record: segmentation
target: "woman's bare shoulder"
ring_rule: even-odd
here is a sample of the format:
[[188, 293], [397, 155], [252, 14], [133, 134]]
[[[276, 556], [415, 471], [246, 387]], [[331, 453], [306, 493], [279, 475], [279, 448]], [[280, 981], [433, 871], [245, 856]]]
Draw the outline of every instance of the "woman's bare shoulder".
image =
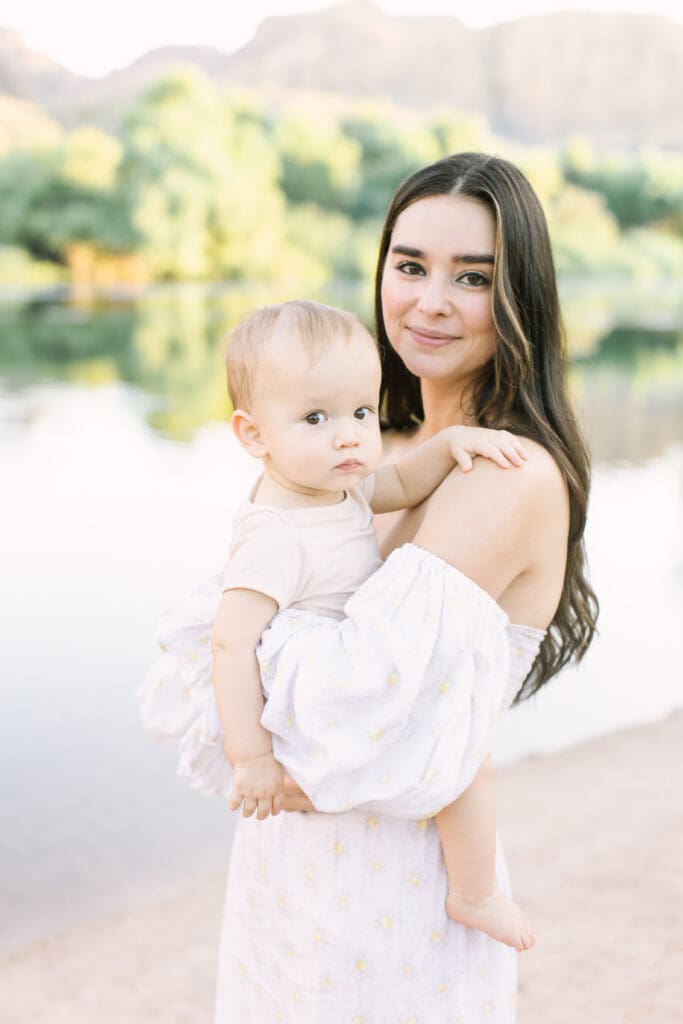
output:
[[566, 499], [567, 490], [565, 478], [556, 460], [546, 448], [537, 442], [525, 438], [523, 444], [530, 455], [523, 468], [524, 472], [520, 474], [510, 474], [510, 480], [522, 494], [528, 494], [536, 499], [561, 500]]
[[457, 502], [461, 497], [469, 504], [478, 505], [496, 499], [500, 502], [500, 515], [509, 514], [515, 508], [536, 507], [538, 502], [552, 504], [566, 499], [566, 482], [558, 464], [549, 451], [537, 442], [524, 438], [524, 444], [529, 456], [521, 467], [502, 469], [492, 461], [481, 457], [475, 459], [473, 469], [468, 473], [464, 473], [457, 467], [435, 493], [436, 502], [447, 512], [450, 498]]
[[477, 458], [473, 470], [465, 475], [457, 467], [428, 500], [425, 516], [415, 538], [416, 543], [429, 549], [464, 572], [495, 597], [501, 594], [519, 574], [527, 570], [539, 551], [565, 544], [568, 525], [568, 502], [565, 480], [559, 467], [550, 453], [539, 444], [524, 439], [530, 457], [521, 468], [502, 469], [487, 459]]

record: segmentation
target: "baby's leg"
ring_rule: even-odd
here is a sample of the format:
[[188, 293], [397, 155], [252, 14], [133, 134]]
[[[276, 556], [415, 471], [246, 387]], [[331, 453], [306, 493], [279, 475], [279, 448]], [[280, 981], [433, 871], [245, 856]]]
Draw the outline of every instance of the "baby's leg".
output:
[[490, 757], [485, 760], [471, 784], [455, 801], [436, 816], [448, 877], [449, 891], [447, 901], [447, 913], [453, 920], [484, 932], [499, 941], [514, 947], [520, 951], [530, 948], [535, 944], [535, 936], [518, 906], [495, 886], [496, 821], [492, 763]]

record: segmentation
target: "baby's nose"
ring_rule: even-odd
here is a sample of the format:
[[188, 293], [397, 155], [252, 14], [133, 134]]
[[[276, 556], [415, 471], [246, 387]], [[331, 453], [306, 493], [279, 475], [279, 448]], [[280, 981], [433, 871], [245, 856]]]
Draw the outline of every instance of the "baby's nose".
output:
[[336, 446], [340, 448], [354, 446], [358, 445], [358, 438], [355, 424], [351, 421], [342, 421], [338, 426], [335, 437]]

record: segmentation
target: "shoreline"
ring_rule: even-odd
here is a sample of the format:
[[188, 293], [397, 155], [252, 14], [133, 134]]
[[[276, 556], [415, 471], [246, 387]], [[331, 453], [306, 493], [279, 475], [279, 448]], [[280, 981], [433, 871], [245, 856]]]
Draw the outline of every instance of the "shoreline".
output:
[[[518, 1024], [584, 1024], [588, 1019], [604, 1024], [642, 1024], [643, 1020], [675, 1021], [683, 1003], [683, 946], [679, 934], [683, 914], [683, 802], [677, 786], [683, 742], [683, 710], [661, 721], [596, 739], [554, 754], [531, 757], [496, 770], [496, 785], [499, 823], [515, 895], [538, 934], [538, 947], [519, 958]], [[189, 879], [156, 901], [100, 920], [86, 922], [0, 957], [3, 1024], [121, 1024], [198, 1024], [211, 1021], [225, 872]]]

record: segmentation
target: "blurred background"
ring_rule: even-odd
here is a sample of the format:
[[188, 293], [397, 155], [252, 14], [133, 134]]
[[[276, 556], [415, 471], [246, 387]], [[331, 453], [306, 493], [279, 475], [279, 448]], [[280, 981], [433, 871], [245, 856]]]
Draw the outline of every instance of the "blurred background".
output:
[[50, 15], [28, 2], [0, 17], [0, 408], [2, 692], [3, 743], [0, 752], [0, 951], [15, 949], [76, 922], [155, 898], [186, 878], [225, 867], [231, 832], [229, 813], [220, 802], [197, 797], [174, 778], [174, 757], [143, 737], [134, 694], [153, 656], [157, 613], [224, 558], [232, 514], [257, 470], [230, 438], [221, 355], [223, 334], [253, 305], [305, 295], [352, 308], [371, 323], [371, 286], [379, 229], [393, 189], [410, 171], [447, 153], [468, 148], [495, 152], [518, 163], [535, 186], [549, 216], [570, 350], [572, 389], [594, 454], [594, 480], [587, 538], [593, 579], [602, 603], [600, 636], [587, 658], [507, 718], [497, 742], [498, 763], [558, 750], [596, 736], [663, 717], [683, 704], [681, 618], [683, 607], [683, 25], [675, 8], [623, 4], [487, 5], [488, 24], [455, 3], [422, 2], [420, 18], [399, 2], [262, 3], [219, 21], [204, 3], [192, 4], [185, 21], [138, 29], [132, 3], [104, 13], [62, 2]]

